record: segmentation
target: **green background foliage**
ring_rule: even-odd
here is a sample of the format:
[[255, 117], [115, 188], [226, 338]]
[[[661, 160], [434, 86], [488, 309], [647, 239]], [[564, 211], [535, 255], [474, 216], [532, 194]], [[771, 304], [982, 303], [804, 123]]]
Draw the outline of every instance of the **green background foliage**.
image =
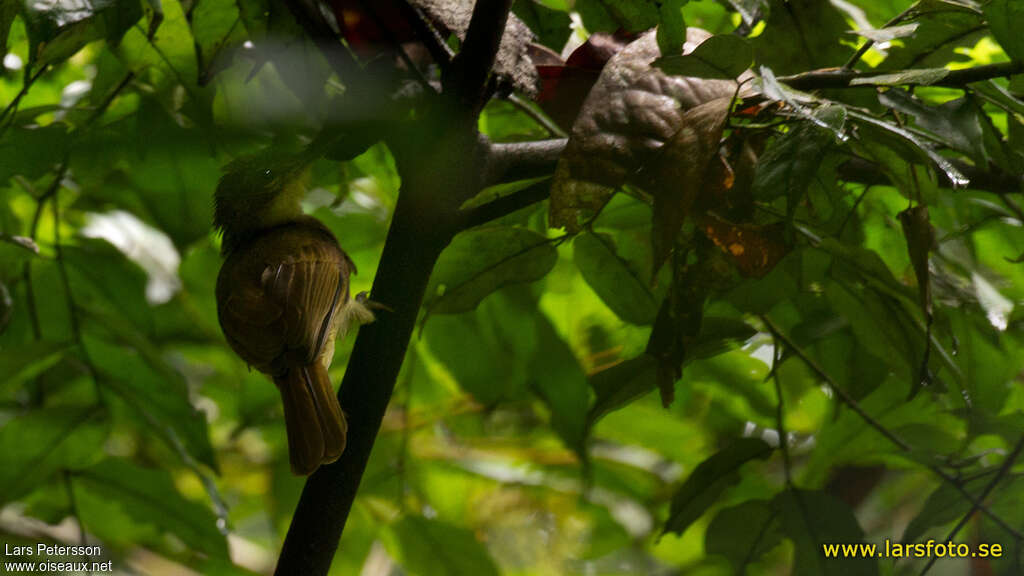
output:
[[[457, 235], [434, 267], [420, 319], [332, 568], [332, 574], [508, 575], [547, 574], [918, 574], [927, 560], [826, 560], [821, 544], [944, 541], [1002, 544], [1005, 556], [974, 566], [967, 560], [939, 559], [934, 574], [1020, 574], [1024, 527], [1024, 464], [1016, 461], [1024, 441], [1024, 212], [1020, 209], [1024, 160], [1024, 75], [942, 86], [951, 71], [1024, 60], [1024, 11], [1016, 0], [821, 0], [516, 0], [513, 10], [543, 44], [566, 57], [593, 33], [657, 31], [658, 73], [730, 79], [752, 64], [760, 92], [780, 104], [774, 118], [733, 116], [712, 134], [754, 134], [760, 148], [757, 167], [733, 166], [753, 201], [740, 207], [726, 195], [669, 228], [676, 255], [661, 269], [651, 232], [668, 218], [650, 205], [687, 194], [685, 182], [670, 179], [598, 181], [612, 197], [575, 234], [550, 227], [546, 200]], [[210, 230], [212, 196], [223, 166], [241, 154], [310, 137], [336, 113], [357, 125], [361, 110], [336, 110], [347, 89], [279, 0], [97, 0], [73, 3], [0, 0], [0, 300], [0, 541], [14, 545], [45, 541], [98, 543], [124, 573], [270, 573], [304, 481], [290, 474], [279, 396], [271, 383], [232, 354], [219, 331], [214, 296], [219, 240]], [[352, 293], [370, 289], [401, 182], [387, 146], [378, 142], [348, 161], [317, 160], [303, 208], [332, 229], [358, 269]], [[535, 107], [496, 98], [480, 116], [480, 131], [498, 143], [549, 137]], [[845, 64], [868, 39], [875, 44], [855, 61], [865, 86], [796, 92], [785, 77]], [[716, 34], [699, 51], [680, 54], [687, 25]], [[339, 344], [330, 374], [339, 382], [352, 348], [352, 337]], [[665, 157], [686, 163], [686, 141], [672, 137]], [[484, 190], [479, 201], [514, 193], [529, 182]], [[780, 257], [766, 265], [743, 260], [748, 251]], [[929, 208], [922, 221], [902, 212], [912, 205]], [[967, 170], [972, 184], [949, 187]]]

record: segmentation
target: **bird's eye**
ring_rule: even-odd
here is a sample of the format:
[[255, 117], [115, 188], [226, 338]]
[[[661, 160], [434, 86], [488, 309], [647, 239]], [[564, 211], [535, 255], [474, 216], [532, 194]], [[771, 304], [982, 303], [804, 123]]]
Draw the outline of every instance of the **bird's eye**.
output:
[[265, 178], [267, 178], [268, 179], [272, 177], [272, 170], [270, 169], [266, 169], [263, 174]]

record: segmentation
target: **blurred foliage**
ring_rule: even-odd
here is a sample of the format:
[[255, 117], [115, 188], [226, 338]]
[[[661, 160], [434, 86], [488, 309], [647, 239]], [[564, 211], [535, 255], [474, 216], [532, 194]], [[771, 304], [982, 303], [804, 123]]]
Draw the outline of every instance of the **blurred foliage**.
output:
[[[339, 575], [642, 574], [917, 574], [927, 560], [824, 560], [822, 543], [946, 540], [1003, 544], [1003, 558], [938, 561], [934, 574], [1022, 574], [1024, 463], [1016, 462], [1024, 436], [1024, 235], [1019, 176], [1024, 173], [1024, 76], [987, 79], [962, 86], [935, 86], [951, 71], [1024, 59], [1024, 13], [1017, 0], [668, 0], [517, 0], [513, 11], [542, 44], [567, 60], [539, 74], [579, 96], [567, 118], [598, 118], [598, 133], [575, 127], [553, 187], [571, 234], [549, 228], [547, 200], [458, 235], [436, 265], [415, 336], [331, 572]], [[303, 482], [290, 473], [278, 391], [231, 353], [218, 328], [213, 286], [220, 260], [209, 217], [221, 165], [254, 149], [304, 141], [326, 124], [347, 90], [280, 0], [0, 0], [0, 536], [12, 545], [39, 540], [96, 542], [125, 573], [270, 573]], [[332, 230], [359, 268], [352, 291], [369, 290], [401, 183], [389, 150], [378, 142], [348, 161], [318, 160], [304, 207]], [[711, 78], [732, 78], [752, 64], [761, 101], [744, 111], [718, 101], [713, 126], [682, 113]], [[497, 98], [484, 109], [479, 128], [495, 142], [546, 138], [533, 103]], [[635, 97], [651, 85], [610, 86], [595, 73], [605, 62], [656, 79], [665, 110], [633, 107], [613, 128], [599, 123], [620, 93]], [[849, 63], [858, 71], [890, 73], [867, 87], [796, 92], [781, 77]], [[625, 51], [596, 61], [572, 54], [612, 31]], [[654, 140], [644, 123], [666, 119], [699, 129]], [[715, 34], [699, 51], [679, 52], [689, 26]], [[963, 167], [1017, 184], [1009, 189], [964, 182]], [[341, 380], [352, 339], [339, 344], [331, 376]], [[677, 75], [700, 76], [672, 92]], [[730, 172], [703, 170], [721, 158]]]

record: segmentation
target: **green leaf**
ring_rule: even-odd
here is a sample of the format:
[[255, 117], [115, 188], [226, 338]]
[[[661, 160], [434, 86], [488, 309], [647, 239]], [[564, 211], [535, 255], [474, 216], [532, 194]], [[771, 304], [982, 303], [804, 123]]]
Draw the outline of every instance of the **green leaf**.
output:
[[755, 438], [741, 438], [699, 464], [673, 496], [669, 516], [663, 532], [673, 532], [682, 535], [689, 526], [703, 515], [718, 499], [724, 490], [740, 480], [738, 470], [744, 464], [754, 459], [766, 459], [771, 453], [773, 448], [762, 440]]
[[245, 38], [245, 27], [241, 19], [239, 6], [236, 0], [204, 0], [197, 4], [190, 14], [189, 19], [195, 43], [199, 69], [199, 85], [206, 85], [218, 71], [222, 70], [231, 64], [234, 49], [241, 45]]
[[588, 393], [586, 376], [568, 345], [557, 333], [547, 318], [535, 310], [522, 310], [523, 314], [539, 315], [534, 338], [537, 342], [531, 369], [533, 375], [530, 381], [533, 391], [541, 398], [551, 411], [551, 426], [567, 445], [584, 460], [586, 455], [584, 443], [587, 425], [587, 415]]
[[591, 32], [606, 32], [613, 33], [621, 29], [626, 32], [638, 32], [646, 30], [656, 25], [659, 21], [659, 11], [655, 3], [643, 0], [576, 0], [572, 6], [580, 15], [587, 30]]
[[140, 0], [83, 0], [79, 2], [66, 2], [58, 0], [25, 2], [24, 16], [30, 40], [30, 64], [41, 67], [60, 62], [73, 55], [90, 42], [104, 37], [113, 45], [117, 45], [124, 34], [142, 15]]
[[70, 348], [70, 344], [39, 341], [23, 345], [17, 348], [8, 348], [0, 351], [0, 391], [8, 386], [12, 386], [30, 379], [43, 372], [58, 362]]
[[871, 558], [858, 558], [848, 557], [826, 558], [822, 545], [843, 543], [848, 544], [864, 542], [864, 533], [848, 505], [834, 497], [823, 492], [791, 489], [777, 495], [772, 503], [781, 514], [783, 528], [788, 538], [794, 542], [795, 550], [794, 575], [812, 575], [875, 576], [879, 574], [878, 560]]
[[849, 32], [869, 39], [875, 42], [888, 42], [900, 38], [911, 36], [915, 33], [919, 24], [915, 23], [908, 23], [910, 24], [896, 25], [878, 29], [861, 29]]
[[429, 349], [445, 365], [461, 387], [485, 405], [492, 405], [498, 402], [521, 399], [526, 395], [528, 379], [534, 376], [529, 369], [534, 356], [537, 316], [536, 309], [525, 310], [511, 300], [503, 291], [485, 299], [475, 311], [454, 315], [435, 316], [425, 327], [425, 335]]
[[20, 6], [18, 1], [7, 1], [0, 4], [0, 54], [7, 54], [7, 44], [10, 28], [14, 19], [18, 14]]
[[104, 239], [79, 238], [76, 245], [63, 246], [63, 257], [68, 265], [69, 279], [75, 289], [76, 300], [84, 306], [103, 309], [112, 314], [123, 316], [141, 331], [147, 334], [151, 329], [152, 320], [150, 308], [145, 298], [146, 274], [141, 268]]
[[710, 522], [705, 533], [705, 551], [709, 554], [716, 554], [725, 556], [733, 567], [735, 574], [744, 574], [748, 565], [755, 561], [780, 543], [783, 537], [778, 511], [766, 500], [749, 500], [738, 505], [720, 510]]
[[62, 160], [68, 145], [67, 128], [58, 122], [47, 126], [26, 128], [18, 126], [10, 126], [0, 139], [0, 184], [5, 184], [12, 176], [20, 175], [30, 180], [35, 180], [48, 173]]
[[657, 361], [653, 356], [642, 354], [594, 374], [590, 377], [589, 382], [595, 393], [596, 397], [588, 415], [588, 421], [593, 424], [606, 414], [624, 406], [652, 391], [657, 387]]
[[[922, 508], [906, 527], [900, 541], [904, 543], [912, 543], [920, 540], [930, 528], [946, 525], [960, 519], [971, 510], [972, 504], [962, 493], [947, 482], [942, 482], [935, 490], [930, 493]], [[979, 497], [993, 477], [995, 470], [990, 470], [985, 473], [966, 481], [963, 486], [966, 491], [975, 497]]]
[[75, 470], [89, 466], [101, 456], [103, 445], [109, 433], [109, 419], [105, 410], [97, 406], [60, 406], [30, 411], [5, 423], [0, 429], [0, 505], [13, 501], [34, 490], [58, 470]]
[[617, 252], [613, 236], [588, 232], [577, 236], [574, 242], [574, 260], [583, 277], [593, 290], [616, 315], [628, 322], [639, 325], [648, 325], [654, 322], [658, 309], [658, 303], [642, 273], [643, 264], [626, 262]]
[[421, 576], [499, 576], [498, 568], [484, 545], [478, 541], [471, 530], [444, 522], [425, 518], [421, 516], [405, 516], [388, 527], [393, 539], [390, 546], [392, 553], [409, 572]]
[[753, 59], [753, 49], [747, 40], [739, 36], [727, 34], [713, 36], [701, 43], [690, 54], [664, 56], [655, 61], [654, 65], [670, 75], [716, 79], [734, 79], [749, 68]]
[[838, 66], [845, 62], [853, 51], [840, 42], [849, 28], [843, 16], [831, 3], [817, 0], [772, 0], [768, 3], [770, 8], [764, 32], [753, 40], [757, 63], [770, 68], [780, 75], [797, 73], [812, 69]]
[[433, 271], [427, 290], [424, 305], [431, 314], [451, 314], [472, 310], [488, 295], [504, 286], [535, 281], [545, 276], [554, 267], [558, 253], [549, 239], [538, 233], [522, 228], [498, 226], [471, 230], [458, 235], [441, 255]]
[[[822, 165], [822, 161], [831, 148], [834, 141], [833, 133], [808, 120], [799, 124], [773, 142], [766, 152], [759, 159], [753, 182], [753, 193], [756, 198], [770, 200], [781, 196], [787, 199], [787, 213], [791, 218]], [[830, 107], [833, 111], [821, 110], [817, 114], [827, 117], [843, 113], [842, 107]]]
[[690, 0], [664, 0], [659, 3], [660, 20], [657, 29], [656, 38], [660, 51], [663, 56], [675, 55], [680, 53], [686, 40], [686, 23], [681, 8]]
[[[187, 388], [181, 375], [150, 351], [121, 347], [87, 336], [85, 342], [90, 357], [96, 365], [103, 386], [114, 391], [136, 412], [139, 418], [150, 426], [176, 451], [182, 451], [216, 471], [217, 464], [210, 441], [205, 415], [190, 404]], [[117, 319], [107, 316], [108, 328]]]
[[1024, 36], [1021, 36], [1021, 27], [1024, 23], [1024, 5], [1018, 0], [992, 0], [985, 5], [985, 17], [988, 21], [988, 27], [997, 41], [1012, 59], [1024, 62]]
[[192, 550], [204, 553], [216, 558], [224, 559], [228, 557], [227, 541], [224, 534], [218, 527], [218, 520], [210, 508], [182, 497], [176, 488], [172, 476], [165, 470], [144, 468], [123, 459], [108, 459], [74, 475], [76, 486], [111, 503], [137, 523], [157, 527], [178, 537]]
[[964, 3], [935, 0], [922, 0], [917, 2], [909, 13], [912, 22], [919, 25], [912, 36], [903, 38], [889, 49], [887, 58], [876, 68], [880, 71], [888, 71], [927, 67], [942, 67], [955, 57], [957, 47], [974, 45], [979, 37], [985, 34], [986, 28], [980, 12]]

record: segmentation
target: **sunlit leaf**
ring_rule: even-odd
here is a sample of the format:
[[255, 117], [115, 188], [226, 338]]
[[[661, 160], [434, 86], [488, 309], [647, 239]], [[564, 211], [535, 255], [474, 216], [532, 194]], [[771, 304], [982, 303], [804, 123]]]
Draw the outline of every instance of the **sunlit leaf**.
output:
[[389, 527], [394, 541], [392, 549], [401, 564], [411, 572], [425, 576], [499, 576], [498, 568], [486, 548], [469, 529], [437, 520], [432, 520], [419, 516], [407, 515]]

